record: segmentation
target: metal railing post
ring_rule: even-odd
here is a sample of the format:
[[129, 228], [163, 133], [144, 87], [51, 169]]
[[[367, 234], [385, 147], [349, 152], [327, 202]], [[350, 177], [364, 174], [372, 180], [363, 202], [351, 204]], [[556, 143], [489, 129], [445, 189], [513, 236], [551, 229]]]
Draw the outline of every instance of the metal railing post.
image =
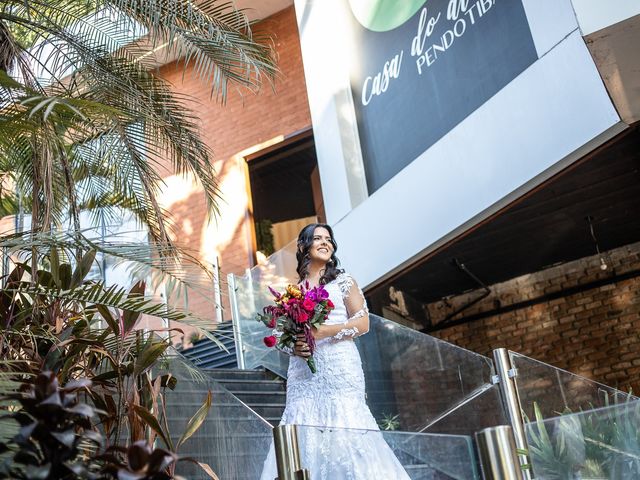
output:
[[[524, 424], [517, 391], [516, 384], [514, 379], [517, 374], [516, 369], [512, 367], [507, 349], [502, 348], [493, 350], [494, 361], [499, 382], [500, 390], [507, 417], [511, 426], [515, 443], [516, 449], [524, 451], [528, 451], [528, 446], [524, 429]], [[520, 454], [520, 465], [524, 465], [528, 463], [528, 456]], [[523, 476], [526, 479], [530, 479], [531, 475], [529, 471], [525, 470]]]
[[512, 428], [506, 424], [494, 427], [486, 428], [475, 434], [481, 467], [484, 480], [523, 480], [523, 473], [517, 453]]
[[297, 436], [297, 429], [296, 425], [281, 425], [273, 428], [274, 443], [276, 458], [278, 477], [274, 480], [311, 480], [309, 471], [302, 468], [301, 464], [300, 453]]
[[213, 276], [214, 296], [216, 315], [216, 319], [217, 323], [222, 323], [224, 319], [223, 320], [222, 301], [222, 296], [220, 282], [220, 275], [219, 258], [216, 254], [212, 265], [213, 267]]
[[234, 274], [228, 274], [228, 282], [230, 306], [232, 317], [232, 323], [238, 368], [241, 369], [246, 369], [245, 363], [242, 336], [241, 337], [240, 320], [241, 322], [239, 311], [236, 287], [237, 289], [236, 279]]
[[245, 276], [247, 280], [247, 287], [248, 305], [250, 305], [252, 310], [257, 312], [259, 309], [255, 303], [254, 286], [253, 278], [251, 269], [247, 268], [245, 272]]

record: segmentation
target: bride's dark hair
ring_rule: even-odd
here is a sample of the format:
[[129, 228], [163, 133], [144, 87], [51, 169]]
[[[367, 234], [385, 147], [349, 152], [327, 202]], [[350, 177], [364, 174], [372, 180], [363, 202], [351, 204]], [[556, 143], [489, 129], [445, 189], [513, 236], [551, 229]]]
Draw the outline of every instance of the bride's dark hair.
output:
[[311, 262], [309, 251], [313, 243], [315, 229], [319, 227], [326, 229], [329, 233], [330, 237], [330, 241], [333, 247], [333, 252], [331, 257], [327, 263], [319, 281], [322, 284], [326, 284], [334, 280], [339, 274], [345, 271], [339, 268], [339, 261], [335, 254], [337, 250], [337, 244], [335, 241], [332, 228], [328, 225], [324, 224], [315, 223], [305, 226], [298, 235], [296, 256], [297, 262], [297, 272], [299, 277], [299, 281], [304, 281], [309, 272], [309, 266]]

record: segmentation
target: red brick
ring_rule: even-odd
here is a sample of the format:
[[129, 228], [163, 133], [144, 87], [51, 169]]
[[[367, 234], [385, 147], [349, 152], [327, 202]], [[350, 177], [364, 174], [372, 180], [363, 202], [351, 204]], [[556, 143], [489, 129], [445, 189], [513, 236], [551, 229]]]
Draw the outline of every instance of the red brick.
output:
[[[226, 282], [227, 273], [243, 274], [249, 263], [250, 254], [247, 242], [249, 227], [244, 210], [237, 216], [237, 210], [230, 208], [230, 202], [244, 204], [248, 200], [243, 188], [241, 192], [224, 190], [225, 180], [229, 178], [244, 178], [244, 170], [235, 155], [280, 135], [285, 136], [310, 127], [311, 123], [295, 13], [292, 6], [255, 25], [256, 30], [267, 30], [273, 37], [281, 74], [275, 82], [275, 92], [267, 83], [258, 94], [245, 91], [242, 96], [230, 88], [226, 105], [221, 105], [211, 98], [210, 86], [200, 81], [191, 65], [185, 69], [183, 64], [171, 63], [160, 68], [160, 75], [172, 84], [174, 90], [191, 98], [188, 103], [197, 114], [203, 139], [213, 151], [215, 159], [214, 165], [225, 197], [220, 204], [220, 216], [223, 221], [235, 226], [235, 232], [222, 232], [232, 236], [223, 244], [217, 246], [223, 279], [223, 306], [226, 320], [230, 318]], [[177, 221], [175, 237], [179, 242], [197, 250], [203, 260], [217, 245], [202, 245], [203, 234], [208, 227], [206, 203], [201, 190], [169, 206], [169, 210]], [[189, 307], [195, 313], [212, 320], [216, 317], [211, 304], [194, 298]], [[189, 219], [192, 231], [185, 231], [183, 223], [184, 218]]]
[[[504, 347], [614, 387], [632, 387], [635, 392], [640, 391], [640, 314], [640, 276], [568, 295], [522, 309], [501, 314], [468, 324], [453, 338], [451, 329], [437, 331], [434, 335], [480, 353], [487, 353], [491, 348]], [[598, 260], [595, 256], [526, 275], [492, 286], [493, 294], [464, 313], [468, 315], [491, 309], [495, 299], [506, 305], [537, 298], [550, 291], [584, 285], [594, 280], [608, 277], [599, 270]], [[608, 253], [617, 272], [623, 263], [629, 271], [640, 269], [640, 242]], [[446, 315], [447, 309], [433, 310], [436, 323], [439, 315]], [[468, 292], [465, 299], [472, 298], [478, 292]], [[457, 305], [458, 298], [452, 298], [451, 303]]]

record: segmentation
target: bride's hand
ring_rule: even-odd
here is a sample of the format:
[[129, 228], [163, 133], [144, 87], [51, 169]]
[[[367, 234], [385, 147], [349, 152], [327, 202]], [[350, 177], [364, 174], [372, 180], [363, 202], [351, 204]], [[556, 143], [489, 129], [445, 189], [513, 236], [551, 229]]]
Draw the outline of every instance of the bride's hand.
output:
[[303, 334], [298, 334], [298, 339], [295, 343], [294, 350], [294, 354], [303, 358], [307, 358], [311, 355], [310, 350], [308, 344], [304, 340], [305, 338]]
[[317, 327], [312, 327], [312, 333], [315, 339], [316, 340], [320, 340], [325, 338], [328, 336], [326, 331], [326, 327], [324, 325], [320, 325]]

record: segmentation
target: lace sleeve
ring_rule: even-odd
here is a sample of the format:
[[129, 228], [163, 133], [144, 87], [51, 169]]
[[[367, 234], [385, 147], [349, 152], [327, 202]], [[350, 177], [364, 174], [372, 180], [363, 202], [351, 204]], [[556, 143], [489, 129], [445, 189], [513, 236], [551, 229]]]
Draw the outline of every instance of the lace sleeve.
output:
[[347, 312], [348, 319], [347, 322], [348, 326], [339, 331], [333, 338], [340, 340], [346, 337], [355, 337], [367, 333], [368, 329], [368, 318], [369, 312], [363, 292], [352, 277], [347, 274], [341, 274], [338, 279], [338, 283]]

